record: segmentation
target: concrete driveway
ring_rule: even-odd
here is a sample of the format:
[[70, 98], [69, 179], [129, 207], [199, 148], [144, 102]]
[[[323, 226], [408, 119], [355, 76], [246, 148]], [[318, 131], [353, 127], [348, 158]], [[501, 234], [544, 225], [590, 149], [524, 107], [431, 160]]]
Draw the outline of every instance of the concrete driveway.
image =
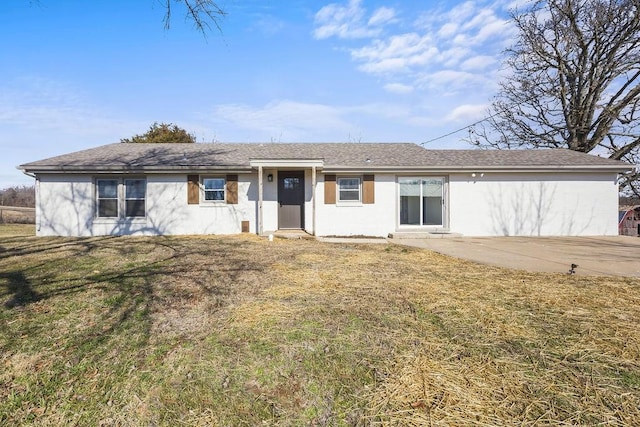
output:
[[390, 242], [427, 249], [444, 254], [485, 264], [530, 271], [568, 273], [571, 263], [577, 264], [576, 275], [594, 275], [640, 277], [640, 238], [627, 236], [611, 236], [609, 237], [488, 237], [474, 238], [470, 237], [433, 239], [391, 239]]

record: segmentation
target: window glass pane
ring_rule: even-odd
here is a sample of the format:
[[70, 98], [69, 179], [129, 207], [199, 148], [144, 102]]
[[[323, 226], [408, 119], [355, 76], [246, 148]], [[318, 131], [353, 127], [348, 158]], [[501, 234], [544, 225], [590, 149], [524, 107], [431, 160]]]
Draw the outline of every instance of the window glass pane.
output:
[[338, 178], [338, 185], [339, 193], [338, 191], [339, 201], [360, 201], [360, 178]]
[[340, 191], [340, 200], [343, 201], [359, 201], [359, 192], [357, 191]]
[[340, 179], [339, 180], [339, 185], [341, 190], [350, 189], [354, 189], [359, 190], [360, 180], [359, 178], [342, 178]]
[[442, 193], [443, 184], [442, 179], [423, 179], [422, 182], [423, 189], [422, 189], [424, 197], [441, 197]]
[[98, 198], [117, 198], [117, 194], [118, 180], [98, 180]]
[[210, 201], [224, 201], [224, 190], [205, 190], [205, 200]]
[[442, 202], [443, 184], [443, 180], [440, 178], [426, 178], [422, 180], [423, 212], [423, 216], [422, 221], [423, 225], [443, 225], [443, 206]]
[[103, 199], [98, 201], [98, 217], [118, 217], [117, 204], [117, 199]]
[[204, 193], [204, 197], [205, 201], [225, 201], [225, 184], [226, 180], [223, 178], [203, 178]]
[[400, 196], [420, 196], [420, 180], [416, 179], [399, 179], [400, 191]]
[[126, 194], [126, 199], [144, 199], [146, 191], [146, 184], [145, 180], [125, 180]]
[[421, 191], [420, 180], [416, 179], [399, 179], [400, 195], [400, 224], [405, 225], [420, 225], [421, 220], [420, 215], [420, 189]]
[[224, 190], [225, 180], [224, 178], [207, 178], [203, 180], [203, 182], [205, 190]]
[[300, 178], [296, 177], [288, 177], [284, 178], [283, 183], [284, 189], [294, 189], [299, 188], [300, 184]]
[[126, 217], [145, 217], [145, 200], [127, 200], [125, 204]]

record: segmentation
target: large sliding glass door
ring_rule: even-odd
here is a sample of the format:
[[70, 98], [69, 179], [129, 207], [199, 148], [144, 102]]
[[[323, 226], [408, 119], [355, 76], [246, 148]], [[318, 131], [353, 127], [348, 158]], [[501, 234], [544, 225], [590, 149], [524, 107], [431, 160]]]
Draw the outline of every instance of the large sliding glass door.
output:
[[441, 177], [403, 178], [398, 178], [399, 188], [399, 193], [400, 225], [429, 226], [444, 226], [444, 211], [445, 205], [444, 200], [445, 179]]

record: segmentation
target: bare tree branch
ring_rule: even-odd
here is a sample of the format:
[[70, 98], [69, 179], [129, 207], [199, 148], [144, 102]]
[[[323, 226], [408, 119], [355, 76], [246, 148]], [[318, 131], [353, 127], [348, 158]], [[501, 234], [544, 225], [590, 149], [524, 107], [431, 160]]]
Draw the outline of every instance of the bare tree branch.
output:
[[[511, 148], [562, 147], [584, 152], [605, 152], [611, 157], [640, 165], [640, 0], [538, 0], [525, 10], [512, 12], [512, 19], [519, 32], [518, 40], [507, 52], [506, 64], [513, 73], [501, 82], [499, 92], [490, 109], [490, 117], [486, 125], [474, 130], [475, 145], [505, 149]], [[625, 189], [639, 188], [637, 174], [622, 182]]]
[[215, 26], [218, 31], [222, 32], [220, 24], [220, 20], [226, 16], [226, 12], [213, 0], [160, 0], [164, 5], [166, 12], [164, 18], [164, 26], [166, 30], [170, 29], [171, 20], [173, 11], [172, 4], [183, 4], [186, 9], [186, 14], [185, 19], [193, 22], [195, 28], [206, 37], [207, 32], [211, 30], [211, 23]]

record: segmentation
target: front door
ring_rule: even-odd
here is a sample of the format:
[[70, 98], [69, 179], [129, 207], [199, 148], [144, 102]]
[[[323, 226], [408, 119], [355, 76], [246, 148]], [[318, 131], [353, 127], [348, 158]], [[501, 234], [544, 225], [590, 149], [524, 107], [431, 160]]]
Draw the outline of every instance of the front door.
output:
[[279, 204], [278, 217], [278, 229], [304, 229], [304, 171], [278, 171], [278, 200]]

